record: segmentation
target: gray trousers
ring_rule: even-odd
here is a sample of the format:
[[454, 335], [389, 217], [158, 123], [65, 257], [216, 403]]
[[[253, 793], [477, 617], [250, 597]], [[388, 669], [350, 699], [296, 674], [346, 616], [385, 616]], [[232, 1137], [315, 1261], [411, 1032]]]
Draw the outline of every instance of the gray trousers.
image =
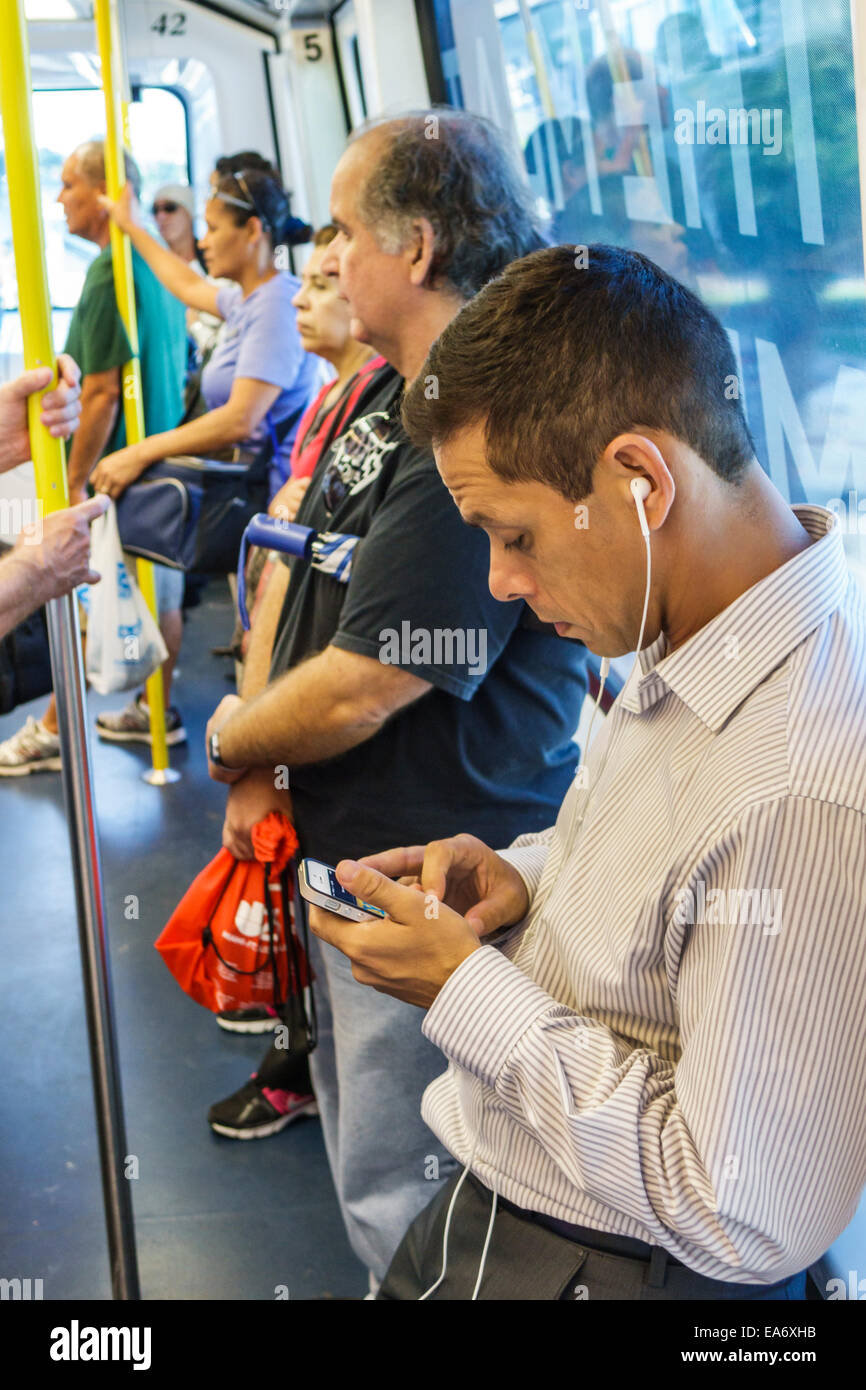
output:
[[443, 1054], [421, 1035], [423, 1011], [355, 982], [347, 957], [310, 934], [310, 946], [318, 1027], [318, 1043], [310, 1058], [310, 1070], [320, 1114], [330, 1168], [352, 1250], [380, 1282], [397, 1247], [413, 1219], [456, 1168], [455, 1162], [420, 1118], [421, 1095], [428, 1083], [446, 1069]]
[[[805, 1272], [776, 1285], [744, 1285], [710, 1279], [670, 1260], [658, 1247], [658, 1258], [643, 1259], [595, 1250], [552, 1231], [511, 1206], [498, 1206], [477, 1300], [555, 1301], [670, 1300], [802, 1300], [805, 1296]], [[376, 1299], [414, 1301], [434, 1285], [442, 1270], [444, 1225], [459, 1175], [454, 1175], [413, 1223], [399, 1247]], [[446, 1277], [429, 1300], [471, 1300], [476, 1285], [492, 1211], [493, 1193], [469, 1174], [457, 1197], [450, 1223]]]

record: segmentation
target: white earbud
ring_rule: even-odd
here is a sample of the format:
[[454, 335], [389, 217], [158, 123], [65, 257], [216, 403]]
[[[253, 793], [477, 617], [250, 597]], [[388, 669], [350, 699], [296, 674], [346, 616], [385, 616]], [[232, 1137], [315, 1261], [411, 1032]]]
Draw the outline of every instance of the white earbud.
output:
[[630, 484], [630, 489], [633, 495], [638, 514], [640, 527], [643, 537], [649, 538], [650, 533], [643, 503], [652, 490], [651, 485], [648, 479], [642, 477], [633, 479]]

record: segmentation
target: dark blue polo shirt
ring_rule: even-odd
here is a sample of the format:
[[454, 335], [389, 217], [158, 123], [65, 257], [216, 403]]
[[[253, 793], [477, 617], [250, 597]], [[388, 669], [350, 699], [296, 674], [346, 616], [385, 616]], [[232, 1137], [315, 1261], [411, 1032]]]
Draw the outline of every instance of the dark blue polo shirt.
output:
[[[291, 576], [274, 646], [271, 679], [329, 645], [403, 667], [432, 683], [432, 690], [391, 718], [375, 736], [328, 762], [290, 768], [290, 785], [302, 853], [330, 862], [467, 831], [500, 849], [522, 832], [550, 826], [575, 771], [578, 752], [574, 739], [586, 686], [586, 648], [541, 626], [524, 603], [495, 601], [488, 588], [489, 545], [483, 532], [465, 525], [429, 454], [409, 442], [398, 416], [404, 380], [389, 366], [373, 376], [350, 427], [322, 454], [296, 520], [317, 530], [359, 535], [348, 586], [300, 561], [291, 561]], [[331, 511], [322, 488], [326, 472], [332, 482], [330, 501], [345, 493]]]

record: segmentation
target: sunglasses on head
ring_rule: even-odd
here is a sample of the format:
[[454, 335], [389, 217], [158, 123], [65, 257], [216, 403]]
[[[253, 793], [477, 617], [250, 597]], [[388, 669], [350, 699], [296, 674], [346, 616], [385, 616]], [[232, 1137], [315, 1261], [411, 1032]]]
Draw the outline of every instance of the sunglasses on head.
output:
[[[225, 202], [239, 207], [248, 209], [256, 215], [267, 229], [271, 230], [271, 223], [270, 218], [263, 214], [255, 198], [246, 181], [245, 174], [252, 171], [240, 171], [224, 175], [217, 186], [214, 196]], [[244, 196], [243, 200], [221, 190], [221, 185], [227, 181], [233, 181], [241, 190]]]
[[151, 209], [152, 215], [157, 216], [161, 211], [170, 214], [176, 212], [180, 206], [177, 202], [171, 201], [164, 201], [162, 202], [154, 202]]

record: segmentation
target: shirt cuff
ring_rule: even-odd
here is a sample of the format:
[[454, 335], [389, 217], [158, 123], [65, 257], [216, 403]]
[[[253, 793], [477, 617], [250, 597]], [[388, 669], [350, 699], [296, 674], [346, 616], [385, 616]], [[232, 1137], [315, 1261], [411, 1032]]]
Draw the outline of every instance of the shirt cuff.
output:
[[550, 848], [550, 842], [546, 842], [501, 850], [497, 850], [497, 854], [515, 868], [523, 881], [528, 893], [530, 908], [539, 886]]
[[466, 958], [447, 980], [428, 1011], [422, 1025], [423, 1034], [452, 1061], [493, 1087], [507, 1060], [527, 1030], [556, 1005], [556, 1001], [542, 990], [526, 975], [495, 949], [483, 946]]

